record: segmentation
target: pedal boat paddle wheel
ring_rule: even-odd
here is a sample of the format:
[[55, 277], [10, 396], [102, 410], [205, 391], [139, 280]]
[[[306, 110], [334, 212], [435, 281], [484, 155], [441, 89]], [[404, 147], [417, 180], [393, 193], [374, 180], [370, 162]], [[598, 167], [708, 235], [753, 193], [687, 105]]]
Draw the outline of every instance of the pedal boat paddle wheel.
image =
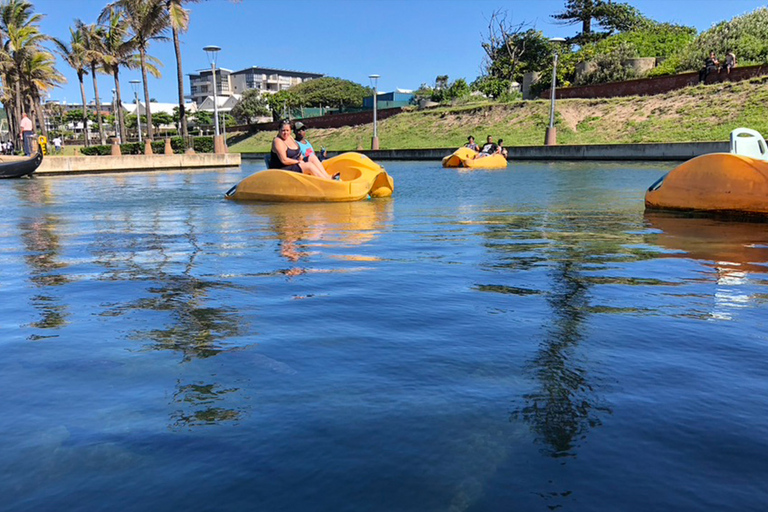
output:
[[730, 153], [712, 153], [699, 156], [685, 162], [663, 176], [649, 187], [645, 195], [645, 205], [647, 209], [709, 212], [716, 213], [768, 216], [768, 147], [765, 140], [757, 131], [745, 128], [739, 128], [730, 133]]

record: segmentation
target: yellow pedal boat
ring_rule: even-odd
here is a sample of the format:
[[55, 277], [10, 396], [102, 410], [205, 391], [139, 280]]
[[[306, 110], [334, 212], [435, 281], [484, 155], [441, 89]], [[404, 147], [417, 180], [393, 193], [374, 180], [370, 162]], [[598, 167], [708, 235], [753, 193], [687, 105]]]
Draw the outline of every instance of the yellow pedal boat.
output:
[[753, 130], [741, 128], [731, 132], [731, 153], [715, 153], [702, 155], [687, 161], [674, 169], [651, 185], [645, 195], [645, 206], [650, 209], [696, 211], [722, 213], [768, 215], [768, 149], [761, 135]]
[[233, 187], [226, 193], [225, 198], [233, 200], [282, 202], [336, 202], [355, 201], [371, 197], [390, 197], [394, 190], [394, 182], [384, 169], [364, 155], [356, 152], [347, 152], [323, 161], [323, 166], [330, 175], [340, 173], [340, 180], [328, 180], [290, 171], [269, 169], [252, 174]]
[[499, 154], [490, 155], [486, 157], [475, 159], [478, 152], [463, 146], [452, 154], [447, 156], [442, 159], [442, 166], [445, 168], [466, 168], [489, 169], [498, 169], [507, 167], [507, 160], [503, 155]]

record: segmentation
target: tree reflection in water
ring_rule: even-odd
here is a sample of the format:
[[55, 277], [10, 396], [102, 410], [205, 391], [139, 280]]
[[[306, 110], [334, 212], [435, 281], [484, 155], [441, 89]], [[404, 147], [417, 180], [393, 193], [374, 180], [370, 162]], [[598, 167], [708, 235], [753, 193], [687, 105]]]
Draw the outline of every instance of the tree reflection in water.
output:
[[177, 382], [177, 389], [173, 396], [173, 401], [182, 408], [172, 414], [173, 426], [177, 428], [216, 424], [224, 422], [237, 420], [242, 415], [239, 411], [218, 406], [228, 394], [237, 392], [239, 388], [230, 388], [224, 389], [218, 384], [195, 383], [191, 384], [184, 384]]
[[[30, 279], [42, 292], [32, 298], [32, 306], [40, 312], [40, 319], [30, 324], [33, 328], [48, 329], [58, 329], [65, 326], [69, 315], [65, 306], [51, 289], [68, 283], [70, 279], [59, 271], [67, 267], [61, 260], [61, 244], [57, 231], [61, 222], [58, 216], [44, 213], [44, 207], [51, 202], [50, 184], [43, 180], [24, 180], [23, 185], [17, 187], [20, 196], [36, 215], [22, 217], [19, 226], [22, 240], [25, 247], [24, 259], [30, 269]], [[51, 337], [51, 335], [32, 335], [29, 339], [34, 340]]]

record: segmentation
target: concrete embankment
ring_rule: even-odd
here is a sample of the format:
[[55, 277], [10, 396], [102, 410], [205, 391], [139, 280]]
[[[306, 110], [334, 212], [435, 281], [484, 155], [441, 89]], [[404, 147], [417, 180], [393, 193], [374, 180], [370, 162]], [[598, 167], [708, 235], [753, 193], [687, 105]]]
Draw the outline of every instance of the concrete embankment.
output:
[[42, 163], [35, 173], [37, 175], [64, 175], [92, 173], [135, 172], [190, 170], [223, 167], [241, 166], [241, 155], [236, 153], [217, 154], [201, 153], [200, 154], [148, 155], [98, 156], [51, 156], [45, 157]]
[[[508, 146], [509, 160], [574, 160], [643, 161], [684, 161], [703, 154], [729, 151], [729, 142], [692, 142], [688, 143], [656, 143], [634, 144], [532, 146]], [[454, 152], [456, 148], [435, 148], [428, 149], [381, 150], [377, 151], [366, 150], [360, 151], [374, 160], [439, 160]], [[265, 153], [243, 153], [243, 159], [263, 159]], [[336, 154], [328, 152], [330, 157]]]

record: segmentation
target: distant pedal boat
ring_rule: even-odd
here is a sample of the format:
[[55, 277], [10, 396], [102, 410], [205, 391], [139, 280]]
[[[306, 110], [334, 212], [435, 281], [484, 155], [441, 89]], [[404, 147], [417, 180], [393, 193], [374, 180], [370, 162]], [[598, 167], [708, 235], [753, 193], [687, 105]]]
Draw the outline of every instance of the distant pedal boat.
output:
[[702, 155], [689, 160], [675, 168], [650, 186], [645, 195], [645, 205], [647, 209], [693, 211], [724, 213], [768, 215], [768, 147], [762, 136], [754, 130], [740, 127], [731, 133], [731, 153], [715, 153]]
[[329, 180], [291, 171], [270, 169], [254, 173], [229, 190], [225, 195], [227, 199], [239, 201], [296, 202], [340, 202], [361, 200], [370, 197], [390, 197], [394, 190], [394, 181], [383, 168], [361, 153], [347, 152], [328, 159], [322, 162], [327, 172], [332, 175], [340, 173], [340, 180]]
[[30, 175], [35, 172], [35, 171], [43, 161], [43, 154], [39, 149], [35, 154], [28, 158], [5, 161], [0, 157], [0, 178], [4, 179], [11, 178], [18, 178]]
[[507, 160], [502, 154], [495, 154], [480, 158], [475, 158], [479, 153], [466, 147], [461, 147], [452, 154], [447, 156], [442, 159], [442, 166], [445, 168], [459, 168], [482, 169], [499, 169], [507, 167]]

